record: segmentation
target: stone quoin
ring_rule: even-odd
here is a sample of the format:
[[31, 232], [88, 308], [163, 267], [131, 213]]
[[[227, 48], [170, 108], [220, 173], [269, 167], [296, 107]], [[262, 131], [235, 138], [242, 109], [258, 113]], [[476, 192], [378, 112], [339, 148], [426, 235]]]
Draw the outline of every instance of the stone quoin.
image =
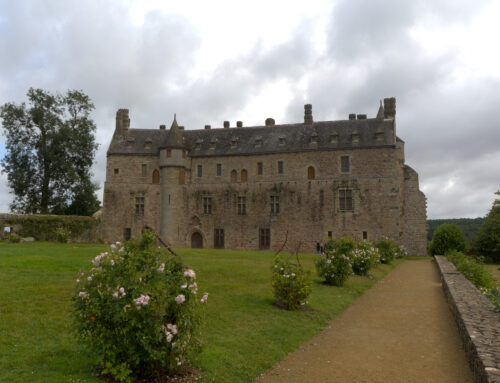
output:
[[140, 233], [145, 226], [151, 227], [173, 246], [242, 249], [279, 249], [286, 240], [288, 246], [300, 246], [301, 251], [315, 251], [317, 242], [323, 244], [329, 235], [338, 238], [344, 236], [373, 241], [385, 236], [405, 246], [410, 255], [426, 255], [426, 198], [419, 189], [418, 174], [405, 163], [403, 140], [396, 136], [396, 98], [385, 98], [375, 118], [367, 118], [366, 114], [350, 114], [345, 121], [314, 121], [311, 104], [305, 105], [303, 122], [292, 124], [277, 124], [273, 118], [267, 118], [262, 126], [244, 127], [240, 120], [234, 128], [225, 120], [221, 129], [207, 125], [200, 129], [188, 130], [178, 125], [176, 117], [168, 130], [163, 124], [157, 129], [131, 129], [128, 109], [119, 109], [116, 115], [116, 128], [108, 150], [102, 221], [103, 238], [112, 241], [127, 239]]

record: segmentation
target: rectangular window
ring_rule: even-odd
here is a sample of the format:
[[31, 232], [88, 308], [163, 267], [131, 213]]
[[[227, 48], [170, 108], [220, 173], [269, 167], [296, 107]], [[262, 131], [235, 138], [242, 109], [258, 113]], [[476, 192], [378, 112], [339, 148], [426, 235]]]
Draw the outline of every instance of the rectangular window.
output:
[[182, 152], [182, 158], [186, 158], [186, 152], [184, 149]]
[[167, 149], [167, 157], [170, 158], [171, 157], [172, 153], [171, 149]]
[[136, 214], [144, 214], [144, 197], [136, 197], [135, 200], [135, 210]]
[[283, 161], [278, 161], [278, 174], [283, 174]]
[[210, 197], [203, 197], [203, 202], [204, 214], [212, 214], [212, 198]]
[[258, 162], [257, 165], [257, 173], [258, 175], [262, 175], [263, 173], [263, 164], [262, 162]]
[[344, 173], [348, 173], [350, 170], [350, 160], [349, 156], [341, 156], [341, 172]]
[[353, 194], [352, 189], [340, 189], [339, 192], [339, 207], [341, 211], [352, 211], [353, 209]]
[[117, 168], [114, 169], [114, 174], [117, 175], [119, 174], [119, 169]]
[[320, 207], [323, 207], [324, 205], [324, 191], [322, 190], [320, 190], [319, 199]]
[[246, 213], [246, 197], [238, 197], [238, 215], [245, 215]]
[[142, 172], [142, 176], [144, 177], [147, 176], [147, 166], [146, 164], [142, 164], [142, 169], [141, 167]]
[[224, 248], [224, 229], [215, 229], [214, 238], [214, 247], [217, 248]]
[[270, 247], [270, 229], [268, 228], [262, 228], [260, 229], [259, 242], [259, 248], [262, 249], [269, 249]]
[[222, 172], [222, 164], [217, 164], [217, 176], [221, 176]]
[[368, 236], [367, 235], [367, 231], [363, 231], [363, 240], [367, 240]]
[[331, 238], [332, 236], [332, 231], [328, 231], [328, 235], [327, 236]]
[[280, 210], [280, 204], [279, 206], [280, 201], [280, 197], [278, 196], [271, 196], [271, 214], [279, 214]]
[[198, 177], [202, 177], [202, 165], [198, 165], [197, 168], [197, 173]]
[[131, 239], [131, 228], [125, 228], [124, 231], [124, 240], [126, 240], [127, 241]]

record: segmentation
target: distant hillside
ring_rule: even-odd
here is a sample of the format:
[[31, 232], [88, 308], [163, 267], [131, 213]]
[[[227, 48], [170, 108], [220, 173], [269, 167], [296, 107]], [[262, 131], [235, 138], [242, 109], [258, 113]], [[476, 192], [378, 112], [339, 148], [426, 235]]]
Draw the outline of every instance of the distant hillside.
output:
[[464, 233], [469, 242], [476, 234], [479, 228], [483, 224], [484, 218], [473, 218], [443, 219], [427, 220], [428, 229], [427, 236], [428, 241], [431, 241], [434, 232], [441, 224], [446, 223], [450, 223], [458, 225]]

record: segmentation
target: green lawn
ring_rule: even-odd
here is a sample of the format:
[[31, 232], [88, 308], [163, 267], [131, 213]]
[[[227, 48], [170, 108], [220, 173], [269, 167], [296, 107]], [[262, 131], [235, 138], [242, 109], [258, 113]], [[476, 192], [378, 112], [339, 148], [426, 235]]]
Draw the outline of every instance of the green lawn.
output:
[[493, 277], [494, 278], [496, 279], [497, 283], [497, 284], [500, 288], [500, 265], [498, 264], [484, 264], [485, 267]]
[[[257, 376], [322, 329], [331, 318], [345, 309], [360, 295], [395, 266], [382, 265], [372, 271], [373, 278], [352, 276], [344, 288], [324, 286], [315, 275], [313, 262], [317, 255], [302, 255], [303, 264], [313, 272], [313, 292], [309, 300], [313, 312], [289, 312], [274, 308], [270, 282], [273, 253], [257, 252], [185, 249], [179, 251], [187, 264], [194, 268], [197, 273], [200, 292], [210, 292], [203, 330], [204, 349], [197, 363], [205, 382], [253, 382]], [[105, 249], [105, 245], [81, 244], [62, 244], [38, 242], [17, 244], [0, 243], [0, 382], [100, 382], [95, 376], [95, 355], [78, 343], [72, 333], [70, 319], [71, 301], [78, 269], [90, 267], [89, 260]]]

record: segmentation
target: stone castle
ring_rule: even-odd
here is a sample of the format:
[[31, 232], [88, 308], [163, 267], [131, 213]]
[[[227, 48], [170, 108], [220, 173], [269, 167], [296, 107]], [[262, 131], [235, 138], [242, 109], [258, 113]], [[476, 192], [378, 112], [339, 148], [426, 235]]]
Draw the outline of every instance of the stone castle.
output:
[[396, 99], [387, 97], [374, 119], [362, 114], [350, 114], [347, 120], [313, 122], [312, 105], [305, 105], [304, 122], [278, 125], [269, 117], [263, 126], [245, 127], [239, 120], [234, 128], [225, 120], [223, 128], [213, 129], [207, 124], [204, 129], [186, 130], [178, 125], [175, 117], [169, 130], [163, 124], [157, 129], [131, 129], [128, 109], [119, 109], [116, 116], [116, 128], [108, 150], [102, 226], [104, 238], [111, 241], [127, 239], [138, 234], [147, 226], [155, 230], [174, 247], [249, 249], [278, 249], [285, 243], [301, 247], [301, 251], [314, 251], [317, 242], [322, 243], [330, 236], [337, 238], [344, 236], [373, 241], [385, 236], [405, 246], [411, 255], [426, 255], [426, 198], [419, 188], [417, 173], [404, 162], [404, 142], [396, 134]]

